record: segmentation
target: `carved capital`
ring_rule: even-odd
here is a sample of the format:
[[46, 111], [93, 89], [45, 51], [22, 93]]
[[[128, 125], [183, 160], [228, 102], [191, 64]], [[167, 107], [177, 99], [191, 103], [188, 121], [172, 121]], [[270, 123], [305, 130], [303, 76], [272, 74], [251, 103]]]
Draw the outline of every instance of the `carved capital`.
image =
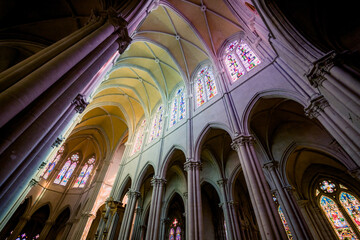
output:
[[33, 187], [34, 186], [38, 183], [38, 181], [34, 179], [31, 179], [29, 183], [29, 187]]
[[158, 176], [154, 176], [151, 181], [151, 184], [153, 187], [158, 186], [164, 186], [162, 185], [166, 184], [166, 179], [164, 179]]
[[321, 86], [322, 82], [327, 79], [324, 77], [325, 73], [328, 73], [335, 63], [335, 60], [337, 56], [335, 52], [330, 52], [313, 63], [309, 71], [305, 74], [309, 81], [311, 85], [317, 88], [317, 87]]
[[276, 161], [270, 161], [272, 162], [268, 162], [263, 165], [263, 168], [265, 168], [269, 171], [271, 171], [277, 168], [278, 164]]
[[220, 187], [224, 187], [227, 183], [227, 179], [221, 179], [217, 181], [217, 183]]
[[79, 113], [80, 115], [83, 112], [89, 103], [85, 101], [84, 95], [80, 94], [78, 94], [74, 100], [73, 99], [72, 103], [74, 106], [75, 111]]
[[188, 172], [188, 171], [195, 170], [201, 170], [202, 163], [197, 161], [186, 161], [184, 164], [184, 170]]
[[300, 207], [304, 207], [308, 205], [309, 204], [309, 200], [303, 199], [299, 199], [301, 200], [297, 200], [297, 202]]
[[348, 170], [348, 173], [354, 178], [358, 180], [360, 180], [360, 168], [358, 168], [356, 169]]
[[252, 144], [254, 143], [254, 139], [253, 136], [249, 135], [240, 135], [236, 137], [231, 144], [232, 149], [237, 151], [240, 145], [241, 146], [242, 146], [246, 144]]
[[184, 192], [183, 195], [185, 199], [188, 199], [188, 192]]
[[54, 142], [51, 146], [53, 148], [55, 148], [59, 146], [65, 138], [61, 136], [59, 137], [57, 137]]
[[129, 198], [133, 198], [136, 199], [140, 197], [141, 195], [142, 194], [138, 191], [132, 190], [130, 189], [128, 193]]
[[327, 100], [321, 95], [317, 95], [311, 98], [310, 103], [304, 110], [305, 112], [305, 115], [312, 119], [317, 117], [323, 112], [325, 108], [329, 106], [329, 104]]
[[119, 44], [119, 48], [118, 50], [121, 55], [126, 49], [131, 42], [133, 38], [129, 37], [127, 28], [126, 27], [124, 28], [119, 28], [117, 32], [118, 36], [117, 43]]

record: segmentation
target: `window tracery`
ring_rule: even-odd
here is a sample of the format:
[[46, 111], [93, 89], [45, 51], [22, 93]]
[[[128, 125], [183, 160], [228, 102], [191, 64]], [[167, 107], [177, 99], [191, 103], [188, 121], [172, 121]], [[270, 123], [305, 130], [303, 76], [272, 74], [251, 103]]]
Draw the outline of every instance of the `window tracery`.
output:
[[146, 119], [144, 119], [141, 124], [137, 131], [135, 138], [131, 155], [132, 155], [139, 151], [141, 148], [143, 141], [144, 135], [144, 131], [146, 124]]
[[185, 100], [185, 96], [183, 88], [179, 88], [176, 92], [175, 96], [173, 98], [171, 105], [171, 111], [169, 127], [171, 127], [177, 123], [178, 122], [185, 118], [186, 110]]
[[68, 181], [75, 169], [78, 163], [79, 157], [80, 159], [79, 153], [75, 153], [71, 155], [71, 156], [64, 165], [54, 181], [55, 184], [59, 184], [65, 187]]
[[74, 188], [83, 188], [85, 185], [94, 167], [95, 159], [95, 158], [96, 157], [92, 156], [83, 167], [74, 185]]
[[196, 101], [197, 107], [199, 107], [212, 98], [218, 93], [214, 75], [212, 70], [210, 66], [208, 65], [203, 67], [197, 72], [197, 73], [195, 81], [195, 87]]
[[42, 176], [45, 179], [47, 179], [55, 167], [55, 166], [61, 158], [65, 150], [65, 146], [63, 145], [62, 145], [57, 152], [57, 153], [53, 159], [48, 165]]
[[225, 51], [224, 61], [232, 82], [233, 83], [248, 72], [253, 69], [261, 63], [261, 61], [254, 52], [244, 40], [239, 41], [235, 40], [228, 44]]
[[289, 240], [292, 240], [293, 238], [292, 233], [291, 233], [289, 225], [285, 217], [285, 215], [279, 203], [278, 202], [277, 198], [275, 194], [275, 192], [272, 196], [275, 203], [277, 207], [277, 210], [279, 215], [285, 231], [287, 236]]
[[150, 142], [155, 139], [156, 139], [160, 136], [162, 129], [163, 118], [164, 112], [163, 105], [159, 106], [155, 114], [154, 115], [151, 128], [150, 135], [148, 141], [149, 142]]
[[358, 198], [344, 185], [336, 182], [329, 179], [325, 179], [320, 181], [316, 190], [319, 205], [328, 221], [339, 239], [359, 239], [360, 221], [360, 203]]

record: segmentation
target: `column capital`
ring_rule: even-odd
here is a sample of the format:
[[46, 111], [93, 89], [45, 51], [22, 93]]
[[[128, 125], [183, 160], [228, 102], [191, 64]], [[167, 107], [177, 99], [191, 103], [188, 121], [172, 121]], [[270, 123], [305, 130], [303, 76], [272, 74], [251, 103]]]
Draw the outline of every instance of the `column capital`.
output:
[[153, 178], [151, 180], [151, 185], [154, 186], [162, 186], [167, 183], [166, 179], [162, 178], [159, 176], [153, 176]]
[[278, 162], [274, 161], [269, 161], [271, 162], [268, 162], [264, 164], [263, 163], [263, 168], [265, 168], [269, 171], [276, 169], [278, 165]]
[[255, 141], [254, 137], [250, 135], [244, 135], [242, 134], [233, 139], [232, 143], [231, 144], [231, 148], [232, 146], [233, 150], [235, 150], [237, 151], [239, 146], [247, 144], [253, 144]]
[[357, 169], [348, 170], [348, 173], [354, 178], [358, 180], [360, 180], [360, 168], [355, 168]]
[[74, 105], [74, 108], [77, 113], [81, 114], [85, 109], [89, 103], [85, 101], [85, 96], [81, 94], [78, 94], [72, 102], [72, 105]]
[[37, 183], [38, 185], [38, 181], [33, 178], [34, 179], [31, 179], [29, 183], [29, 187], [32, 187], [36, 185]]
[[61, 136], [59, 137], [57, 137], [51, 146], [53, 148], [55, 148], [59, 146], [65, 138]]
[[141, 195], [141, 193], [140, 192], [135, 190], [129, 189], [128, 194], [129, 198], [135, 198], [136, 199], [140, 197]]
[[226, 186], [228, 179], [219, 179], [217, 182], [217, 184], [221, 187], [222, 187]]
[[188, 192], [184, 192], [183, 195], [184, 198], [187, 199], [188, 199]]
[[305, 115], [309, 117], [310, 119], [315, 118], [316, 118], [323, 112], [325, 108], [329, 106], [329, 104], [327, 100], [321, 95], [315, 95], [317, 96], [313, 96], [310, 100], [310, 104], [304, 109], [305, 113]]
[[297, 202], [300, 207], [304, 207], [309, 204], [309, 200], [305, 199], [301, 199], [297, 200]]
[[186, 161], [184, 164], [184, 170], [187, 171], [194, 170], [196, 169], [201, 170], [202, 163], [197, 161], [195, 161], [189, 160], [191, 161]]
[[88, 211], [85, 211], [80, 215], [84, 218], [89, 218], [90, 217], [95, 215], [93, 214], [92, 213]]
[[319, 87], [326, 78], [324, 77], [325, 73], [328, 73], [331, 68], [335, 65], [335, 59], [337, 58], [337, 54], [333, 51], [332, 51], [314, 62], [309, 70], [305, 75], [308, 79], [310, 83], [313, 87]]

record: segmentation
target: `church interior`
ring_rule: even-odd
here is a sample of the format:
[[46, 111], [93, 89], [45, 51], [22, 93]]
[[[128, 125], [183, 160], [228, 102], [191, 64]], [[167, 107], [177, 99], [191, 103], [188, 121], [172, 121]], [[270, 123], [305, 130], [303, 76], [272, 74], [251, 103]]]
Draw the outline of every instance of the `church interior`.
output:
[[56, 0], [48, 1], [0, 0], [0, 239], [13, 240], [128, 240], [188, 240], [319, 239], [360, 239], [360, 21], [355, 5], [321, 0], [288, 1], [282, 0]]

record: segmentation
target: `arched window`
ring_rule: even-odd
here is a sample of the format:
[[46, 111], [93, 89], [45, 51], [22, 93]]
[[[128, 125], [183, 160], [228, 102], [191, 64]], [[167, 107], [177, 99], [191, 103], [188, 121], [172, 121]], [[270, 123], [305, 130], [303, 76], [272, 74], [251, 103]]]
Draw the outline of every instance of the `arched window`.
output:
[[212, 98], [217, 94], [217, 89], [213, 72], [210, 66], [208, 66], [210, 65], [204, 66], [197, 72], [196, 77], [194, 82], [195, 86], [196, 101], [197, 107], [199, 107], [206, 102]]
[[333, 229], [337, 235], [339, 239], [360, 239], [360, 232], [359, 234], [360, 227], [360, 204], [359, 200], [348, 188], [343, 185], [329, 179], [324, 179], [319, 181], [317, 189], [315, 191], [315, 195], [317, 196], [317, 200], [325, 216]]
[[153, 119], [150, 134], [148, 141], [149, 142], [150, 142], [155, 139], [159, 137], [161, 133], [162, 129], [162, 125], [163, 119], [164, 110], [162, 105], [160, 105], [157, 110], [153, 117]]
[[76, 154], [72, 154], [70, 158], [68, 158], [68, 159], [64, 165], [54, 181], [55, 184], [59, 184], [65, 186], [66, 186], [67, 183], [72, 174], [76, 167], [79, 159], [79, 153], [74, 153]]
[[241, 77], [261, 63], [261, 61], [254, 52], [244, 40], [240, 41], [236, 40], [227, 45], [225, 52], [224, 61], [232, 82], [232, 83], [236, 81]]
[[54, 168], [55, 166], [61, 158], [63, 154], [65, 149], [64, 145], [62, 145], [59, 150], [58, 150], [56, 155], [51, 162], [50, 161], [45, 171], [44, 172], [42, 177], [45, 179], [47, 179]]
[[176, 217], [172, 223], [171, 223], [170, 227], [169, 236], [169, 240], [181, 240], [181, 227], [179, 225], [181, 224], [177, 221]]
[[170, 120], [169, 127], [171, 127], [177, 123], [178, 122], [185, 118], [186, 113], [185, 96], [183, 88], [179, 88], [176, 92], [173, 98], [171, 105]]
[[74, 185], [74, 188], [83, 188], [85, 185], [90, 175], [92, 170], [93, 170], [95, 161], [95, 157], [93, 156], [92, 156], [83, 167]]
[[291, 234], [290, 228], [286, 219], [283, 211], [281, 207], [278, 202], [277, 198], [274, 193], [273, 195], [273, 199], [277, 207], [277, 210], [279, 215], [285, 231], [287, 235], [288, 239], [292, 240], [293, 239], [292, 232]]
[[139, 151], [142, 145], [144, 136], [144, 131], [146, 124], [146, 120], [144, 119], [141, 124], [135, 136], [132, 152], [131, 156], [132, 155]]

